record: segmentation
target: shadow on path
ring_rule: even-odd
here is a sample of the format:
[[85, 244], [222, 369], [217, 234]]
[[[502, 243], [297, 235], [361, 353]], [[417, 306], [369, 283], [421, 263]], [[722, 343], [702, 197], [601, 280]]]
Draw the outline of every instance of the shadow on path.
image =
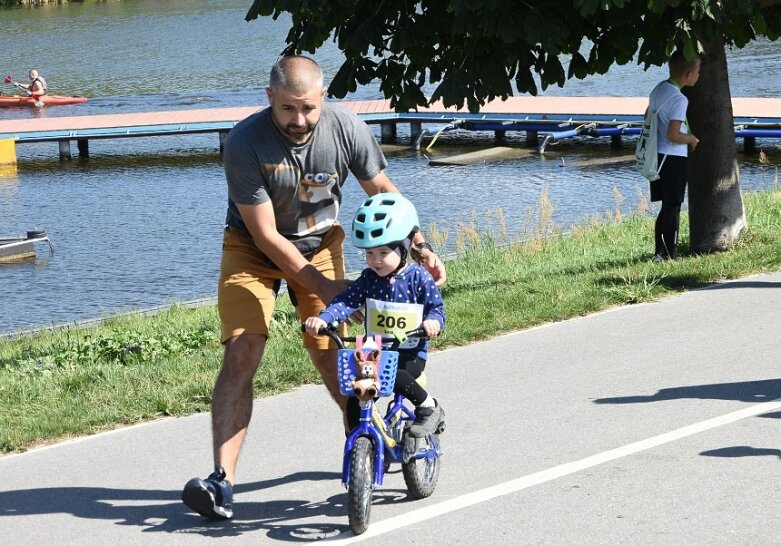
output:
[[765, 281], [729, 281], [722, 283], [718, 283], [707, 287], [708, 290], [730, 289], [735, 288], [759, 288], [763, 289], [768, 288], [781, 288], [781, 282]]
[[700, 452], [700, 455], [715, 457], [723, 457], [730, 458], [745, 457], [772, 456], [781, 459], [781, 450], [773, 448], [756, 448], [749, 446], [734, 446]]
[[[766, 402], [781, 398], [781, 378], [755, 381], [685, 386], [662, 389], [653, 395], [638, 395], [595, 399], [593, 403], [602, 404], [623, 404], [655, 402], [688, 398], [731, 400], [756, 403]], [[773, 416], [781, 417], [781, 413]]]
[[[114, 520], [116, 524], [141, 527], [143, 532], [162, 532], [174, 534], [194, 534], [217, 537], [237, 536], [250, 531], [266, 531], [268, 537], [284, 541], [299, 542], [339, 535], [348, 531], [346, 513], [346, 494], [341, 492], [321, 502], [302, 500], [272, 500], [261, 502], [242, 502], [241, 498], [237, 499], [234, 519], [229, 521], [211, 521], [191, 512], [180, 500], [181, 491], [103, 488], [99, 487], [54, 487], [50, 488], [26, 489], [0, 492], [0, 523], [2, 518], [61, 513], [87, 519]], [[335, 489], [342, 490], [340, 472], [298, 472], [282, 478], [238, 485], [234, 491], [239, 495], [244, 492], [263, 490], [299, 481], [334, 481]], [[380, 503], [397, 502], [407, 496], [405, 492], [384, 491], [384, 497], [374, 499]], [[299, 521], [322, 516], [344, 519], [344, 525]]]

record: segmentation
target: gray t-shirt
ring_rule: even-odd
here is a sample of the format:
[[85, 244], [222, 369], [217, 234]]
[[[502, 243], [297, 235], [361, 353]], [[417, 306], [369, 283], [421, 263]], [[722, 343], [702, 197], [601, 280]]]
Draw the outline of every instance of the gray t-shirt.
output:
[[224, 149], [224, 162], [229, 198], [226, 225], [248, 233], [235, 204], [261, 204], [270, 200], [273, 204], [277, 230], [286, 238], [293, 242], [304, 255], [309, 257], [319, 247], [324, 235], [336, 222], [342, 198], [342, 187], [350, 171], [357, 179], [366, 180], [376, 177], [388, 165], [370, 128], [354, 114], [341, 107], [325, 103], [318, 123], [311, 138], [306, 144], [296, 145], [284, 138], [273, 124], [269, 107], [243, 120], [234, 127], [226, 139]]

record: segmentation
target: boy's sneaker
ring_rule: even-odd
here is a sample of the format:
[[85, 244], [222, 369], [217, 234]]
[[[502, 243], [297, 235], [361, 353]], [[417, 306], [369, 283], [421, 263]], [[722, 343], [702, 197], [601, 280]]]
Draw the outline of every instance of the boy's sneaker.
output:
[[194, 478], [188, 481], [183, 490], [181, 497], [182, 501], [191, 509], [203, 516], [215, 519], [229, 519], [233, 518], [232, 501], [233, 497], [232, 484], [225, 479], [225, 471], [219, 464], [207, 479]]
[[415, 412], [416, 418], [408, 430], [409, 436], [418, 438], [424, 437], [430, 434], [434, 434], [445, 417], [444, 411], [435, 399], [435, 407], [416, 407]]

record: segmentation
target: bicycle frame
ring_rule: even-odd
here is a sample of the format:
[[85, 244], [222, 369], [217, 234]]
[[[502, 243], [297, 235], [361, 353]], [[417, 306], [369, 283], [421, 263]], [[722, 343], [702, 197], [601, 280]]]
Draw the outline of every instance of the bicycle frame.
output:
[[413, 411], [404, 405], [405, 398], [401, 395], [396, 395], [384, 418], [379, 413], [375, 401], [371, 400], [362, 404], [359, 423], [350, 433], [346, 440], [344, 450], [342, 483], [347, 487], [351, 461], [350, 454], [358, 437], [366, 436], [372, 439], [375, 453], [374, 478], [375, 485], [382, 485], [384, 478], [386, 457], [391, 462], [405, 462], [409, 460], [420, 458], [434, 458], [441, 455], [441, 450], [435, 435], [430, 436], [431, 448], [412, 452], [402, 439], [402, 434], [405, 422], [414, 420], [415, 416]]
[[[344, 446], [342, 482], [346, 490], [346, 507], [350, 530], [358, 536], [369, 527], [373, 491], [384, 482], [384, 475], [392, 462], [401, 463], [401, 473], [411, 498], [422, 499], [433, 495], [439, 476], [441, 451], [439, 437], [445, 425], [441, 419], [433, 432], [424, 437], [412, 437], [408, 432], [410, 423], [416, 418], [412, 405], [400, 394], [394, 395], [383, 418], [377, 404], [379, 398], [393, 396], [398, 372], [399, 354], [395, 349], [409, 337], [422, 337], [426, 335], [423, 327], [391, 337], [374, 335], [374, 344], [363, 344], [362, 337], [340, 337], [336, 330], [337, 323], [318, 329], [318, 334], [330, 336], [338, 348], [336, 363], [337, 380], [340, 393], [345, 396], [353, 396], [358, 400], [360, 411], [358, 424], [348, 433]], [[355, 342], [356, 348], [352, 350], [345, 349], [345, 342]], [[416, 380], [423, 388], [426, 377], [422, 374]], [[387, 344], [388, 349], [377, 350]], [[302, 324], [302, 330], [306, 331], [306, 326]]]
[[[405, 438], [403, 434], [406, 423], [415, 420], [415, 412], [404, 404], [405, 399], [402, 395], [396, 394], [384, 417], [380, 414], [375, 400], [361, 401], [361, 411], [358, 425], [350, 432], [345, 442], [344, 450], [342, 483], [347, 487], [351, 468], [351, 453], [358, 437], [367, 437], [371, 439], [374, 447], [374, 485], [383, 485], [386, 458], [391, 462], [405, 463], [411, 460], [424, 458], [429, 459], [437, 458], [442, 454], [436, 434], [428, 435], [430, 448], [419, 449], [419, 438]], [[320, 332], [332, 338], [340, 349], [345, 349], [344, 342], [356, 341], [354, 337], [341, 338], [334, 330], [324, 330]], [[421, 328], [406, 333], [410, 335], [426, 335]], [[383, 341], [392, 341], [396, 338], [383, 337]]]

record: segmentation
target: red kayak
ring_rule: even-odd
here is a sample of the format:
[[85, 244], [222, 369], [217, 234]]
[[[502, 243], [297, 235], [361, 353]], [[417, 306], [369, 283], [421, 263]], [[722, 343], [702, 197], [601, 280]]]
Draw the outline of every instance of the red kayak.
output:
[[[74, 104], [87, 102], [88, 98], [84, 97], [49, 95], [45, 95], [39, 98], [44, 106]], [[33, 97], [16, 95], [0, 95], [0, 107], [25, 106], [39, 106]]]

